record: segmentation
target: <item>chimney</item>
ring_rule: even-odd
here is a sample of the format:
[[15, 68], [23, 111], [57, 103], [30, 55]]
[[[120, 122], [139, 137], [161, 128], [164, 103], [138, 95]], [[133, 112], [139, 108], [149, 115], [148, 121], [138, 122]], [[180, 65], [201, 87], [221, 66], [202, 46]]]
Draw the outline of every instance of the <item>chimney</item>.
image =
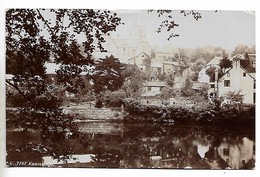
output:
[[218, 69], [216, 66], [215, 73], [215, 85], [214, 89], [215, 95], [217, 92], [218, 84], [217, 86], [218, 80]]
[[239, 91], [240, 89], [240, 76], [241, 78], [240, 74], [241, 70], [240, 69], [240, 59], [239, 57], [235, 57], [234, 59], [233, 57], [233, 62], [232, 66], [234, 71], [233, 74], [233, 85], [234, 83], [233, 88], [234, 91]]

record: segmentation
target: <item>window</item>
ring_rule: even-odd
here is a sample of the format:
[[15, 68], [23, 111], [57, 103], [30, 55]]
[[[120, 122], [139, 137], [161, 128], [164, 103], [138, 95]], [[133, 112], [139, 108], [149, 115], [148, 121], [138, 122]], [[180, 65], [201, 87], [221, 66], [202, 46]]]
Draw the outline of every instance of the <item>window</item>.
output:
[[162, 91], [163, 87], [160, 87], [160, 91]]
[[230, 80], [224, 80], [224, 87], [230, 87]]
[[227, 77], [230, 77], [230, 73], [227, 73]]
[[210, 85], [212, 89], [213, 88], [215, 87], [215, 84], [212, 84]]
[[229, 155], [229, 149], [228, 148], [224, 148], [223, 151], [224, 156], [225, 155]]
[[246, 73], [244, 71], [243, 76], [244, 77], [246, 77]]
[[151, 87], [148, 87], [148, 91], [151, 91]]

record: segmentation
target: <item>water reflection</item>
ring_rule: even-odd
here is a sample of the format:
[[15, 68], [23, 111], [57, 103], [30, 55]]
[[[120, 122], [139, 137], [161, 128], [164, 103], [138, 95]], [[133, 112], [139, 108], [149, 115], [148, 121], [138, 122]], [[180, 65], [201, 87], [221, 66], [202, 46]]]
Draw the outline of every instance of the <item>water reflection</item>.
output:
[[66, 167], [99, 167], [122, 168], [183, 168], [206, 169], [254, 169], [255, 155], [254, 129], [246, 129], [215, 127], [184, 125], [147, 124], [113, 123], [104, 122], [100, 123], [95, 123], [84, 123], [80, 124], [81, 129], [81, 133], [77, 140], [71, 142], [71, 147], [74, 147], [72, 156], [71, 160], [65, 164], [57, 161], [49, 156], [42, 157], [43, 166]]

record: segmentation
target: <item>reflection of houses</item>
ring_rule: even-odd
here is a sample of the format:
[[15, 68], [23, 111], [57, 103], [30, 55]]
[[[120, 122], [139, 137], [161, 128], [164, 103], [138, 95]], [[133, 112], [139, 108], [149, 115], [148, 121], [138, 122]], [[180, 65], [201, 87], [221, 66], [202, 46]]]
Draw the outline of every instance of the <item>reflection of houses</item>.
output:
[[254, 154], [253, 149], [254, 145], [253, 141], [251, 141], [247, 138], [243, 138], [241, 144], [237, 144], [233, 145], [224, 141], [218, 148], [218, 153], [221, 157], [223, 159], [229, 164], [232, 169], [239, 169], [244, 166], [245, 166], [247, 162], [254, 158]]
[[149, 81], [151, 82], [146, 82], [144, 85], [144, 94], [141, 96], [154, 96], [160, 94], [161, 94], [162, 89], [165, 87], [166, 87], [166, 83], [161, 81]]
[[229, 70], [223, 77], [219, 79], [218, 86], [218, 96], [220, 97], [231, 91], [236, 92], [241, 91], [241, 94], [244, 95], [243, 103], [248, 103], [252, 104], [255, 103], [255, 79], [253, 76], [253, 74], [249, 73], [244, 69], [240, 67], [240, 59], [238, 58], [234, 58], [233, 60], [233, 64], [232, 69]]

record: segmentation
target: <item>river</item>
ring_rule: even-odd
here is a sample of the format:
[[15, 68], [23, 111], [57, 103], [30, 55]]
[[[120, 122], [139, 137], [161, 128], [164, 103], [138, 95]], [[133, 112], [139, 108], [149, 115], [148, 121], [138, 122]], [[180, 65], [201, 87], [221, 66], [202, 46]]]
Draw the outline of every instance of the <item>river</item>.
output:
[[[39, 136], [37, 133], [32, 133], [25, 138], [22, 132], [17, 131], [15, 132], [11, 131], [7, 132], [7, 164], [10, 166], [21, 166], [70, 167], [99, 167], [122, 168], [170, 168], [174, 169], [179, 168], [208, 169], [254, 169], [255, 155], [254, 129], [242, 127], [219, 127], [197, 125], [169, 124], [139, 123], [105, 122], [91, 122], [79, 123], [80, 131], [80, 135], [68, 145], [70, 147], [72, 158], [65, 163], [42, 153], [34, 154], [23, 148], [25, 143], [32, 149], [38, 149], [32, 144], [41, 144], [38, 142]], [[62, 148], [67, 145], [61, 145], [60, 148]]]

